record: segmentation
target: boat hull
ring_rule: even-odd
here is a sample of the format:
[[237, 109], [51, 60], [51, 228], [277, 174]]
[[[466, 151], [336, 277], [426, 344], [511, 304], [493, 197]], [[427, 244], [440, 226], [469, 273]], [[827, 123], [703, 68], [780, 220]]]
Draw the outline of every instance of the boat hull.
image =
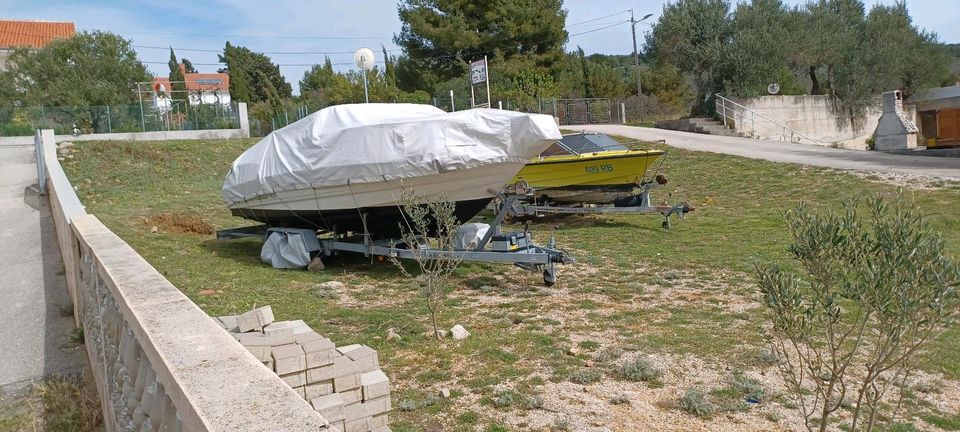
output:
[[665, 152], [657, 150], [626, 150], [622, 151], [608, 151], [579, 155], [550, 156], [531, 161], [514, 177], [513, 182], [523, 181], [536, 190], [537, 196], [559, 203], [609, 203], [614, 199], [628, 195], [641, 183], [646, 172]]
[[[373, 238], [396, 238], [402, 233], [400, 226], [405, 222], [405, 215], [399, 206], [366, 207], [353, 209], [314, 211], [295, 211], [279, 209], [231, 209], [233, 215], [260, 222], [272, 227], [284, 227], [301, 228], [343, 233], [351, 232], [356, 233], [368, 232]], [[455, 217], [462, 222], [468, 221], [481, 211], [492, 201], [492, 197], [455, 202]], [[364, 227], [364, 219], [366, 223], [366, 231]]]
[[404, 190], [409, 190], [429, 201], [441, 199], [456, 203], [455, 214], [460, 222], [466, 222], [477, 214], [503, 189], [503, 185], [523, 167], [524, 163], [497, 163], [469, 169], [450, 171], [433, 175], [386, 181], [292, 190], [264, 195], [229, 206], [234, 215], [276, 227], [295, 227], [342, 232], [364, 232], [364, 224], [361, 215], [366, 215], [366, 231], [375, 237], [393, 237], [400, 233], [399, 225], [403, 220], [401, 209]]

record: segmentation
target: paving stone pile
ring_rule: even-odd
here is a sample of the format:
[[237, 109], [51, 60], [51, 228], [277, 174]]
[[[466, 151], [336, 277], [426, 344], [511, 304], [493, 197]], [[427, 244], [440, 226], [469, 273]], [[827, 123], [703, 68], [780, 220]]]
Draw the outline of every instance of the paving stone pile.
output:
[[377, 352], [368, 346], [356, 344], [338, 347], [329, 339], [317, 333], [301, 320], [275, 322], [271, 306], [266, 306], [238, 315], [218, 317], [217, 321], [261, 362], [272, 370], [296, 392], [313, 406], [331, 425], [344, 432], [389, 432], [388, 413], [391, 409], [390, 386], [388, 377], [380, 370]]

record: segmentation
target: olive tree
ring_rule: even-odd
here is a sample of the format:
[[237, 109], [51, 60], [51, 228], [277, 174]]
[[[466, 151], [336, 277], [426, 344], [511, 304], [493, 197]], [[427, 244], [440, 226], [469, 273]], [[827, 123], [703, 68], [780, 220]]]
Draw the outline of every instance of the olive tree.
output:
[[772, 322], [769, 340], [780, 370], [805, 419], [808, 430], [826, 430], [832, 414], [843, 407], [851, 411], [849, 430], [872, 430], [883, 420], [891, 418], [899, 409], [903, 389], [927, 345], [945, 329], [957, 311], [957, 289], [960, 271], [957, 261], [947, 256], [943, 240], [930, 228], [924, 215], [898, 197], [893, 202], [874, 195], [863, 204], [855, 200], [845, 205], [842, 211], [817, 212], [802, 204], [784, 215], [793, 241], [788, 250], [803, 271], [799, 274], [774, 266], [757, 266], [757, 281]]
[[438, 316], [452, 288], [449, 278], [462, 261], [463, 254], [456, 251], [454, 245], [454, 236], [461, 224], [455, 215], [455, 203], [442, 194], [434, 199], [428, 199], [423, 195], [404, 188], [401, 199], [404, 222], [400, 224], [401, 240], [413, 254], [412, 259], [416, 264], [416, 270], [412, 273], [394, 256], [388, 257], [411, 282], [420, 293], [429, 312], [434, 336], [440, 338]]

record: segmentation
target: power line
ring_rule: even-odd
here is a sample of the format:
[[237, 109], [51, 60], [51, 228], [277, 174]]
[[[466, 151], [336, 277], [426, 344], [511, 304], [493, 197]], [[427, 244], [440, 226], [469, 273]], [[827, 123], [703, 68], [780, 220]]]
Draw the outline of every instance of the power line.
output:
[[[280, 55], [325, 55], [354, 54], [354, 51], [254, 51], [261, 54]], [[173, 47], [134, 45], [130, 45], [135, 48], [167, 50], [171, 48], [176, 51], [195, 52], [218, 53], [222, 53], [224, 49], [207, 49], [195, 48]], [[388, 49], [387, 52], [392, 52], [403, 51], [399, 49]]]
[[[316, 65], [322, 65], [322, 63], [301, 63], [299, 64], [274, 64], [279, 67], [308, 67]], [[221, 67], [227, 64], [225, 62], [207, 63], [201, 63], [191, 62], [192, 65], [197, 66], [216, 66]], [[141, 63], [148, 64], [169, 64], [169, 62], [159, 61], [141, 61]], [[354, 62], [342, 62], [338, 63], [330, 63], [334, 66], [341, 66], [354, 65]], [[384, 64], [385, 60], [377, 60], [376, 63]]]
[[[417, 58], [410, 57], [411, 60], [418, 61], [432, 60], [448, 58], [452, 58], [458, 56], [467, 56], [481, 54], [488, 54], [492, 52], [491, 49], [471, 52], [455, 54], [449, 54]], [[593, 29], [567, 35], [567, 38], [582, 35], [604, 30], [614, 27], [629, 23], [629, 20], [606, 25]], [[314, 65], [314, 63], [309, 64], [276, 64], [280, 67], [309, 67]], [[563, 38], [555, 38], [553, 39], [545, 40], [527, 44], [528, 45], [536, 45], [565, 39]], [[194, 65], [207, 66], [223, 66], [224, 62], [216, 63], [193, 63]], [[157, 61], [145, 61], [142, 63], [151, 64], [167, 64], [167, 62]], [[353, 65], [353, 63], [346, 62], [342, 63], [331, 63], [335, 66], [346, 66]], [[381, 60], [376, 63], [385, 63], [385, 61]], [[187, 49], [180, 49], [185, 51]], [[217, 52], [223, 52], [218, 50]]]
[[132, 34], [159, 35], [190, 37], [197, 37], [201, 38], [206, 37], [216, 38], [253, 39], [289, 39], [312, 40], [389, 40], [393, 37], [388, 38], [369, 36], [296, 36], [274, 35], [235, 35], [213, 34], [184, 34], [172, 32], [125, 32]]
[[[592, 33], [628, 23], [630, 21], [622, 21], [585, 31], [569, 34], [564, 38], [556, 38], [525, 44], [528, 45], [535, 45], [562, 40], [571, 37]], [[466, 53], [450, 54], [418, 58], [409, 57], [412, 60], [419, 61], [449, 58], [466, 55], [489, 54], [493, 50], [482, 50]], [[304, 55], [343, 54], [352, 54], [352, 52], [336, 52], [304, 51], [300, 52], [288, 51], [271, 52], [277, 54]], [[223, 50], [192, 48], [173, 48], [177, 51], [219, 53]], [[296, 63], [294, 64], [277, 64], [278, 67], [310, 67], [317, 63]], [[26, 36], [43, 37], [43, 35], [19, 32], [0, 31], [0, 33]], [[168, 49], [171, 47], [164, 47], [140, 45], [130, 45], [135, 48], [152, 49]], [[223, 66], [225, 62], [215, 63], [192, 63], [199, 66]], [[573, 24], [578, 25], [618, 15], [619, 13]], [[169, 64], [165, 61], [140, 61], [145, 64]], [[354, 64], [349, 62], [331, 63], [336, 66], [347, 66]], [[340, 39], [376, 39], [374, 38], [352, 37], [344, 37]], [[335, 39], [332, 37], [303, 37], [301, 38], [326, 39]], [[403, 50], [391, 49], [391, 53]], [[132, 32], [136, 33], [156, 33], [154, 32]], [[386, 63], [382, 59], [376, 63]], [[518, 36], [511, 39], [518, 39], [523, 36]], [[218, 37], [231, 37], [229, 36], [219, 35]], [[293, 39], [302, 37], [289, 37]]]
[[617, 12], [612, 14], [592, 19], [578, 22], [577, 23], [569, 24], [566, 27], [568, 28], [588, 23], [602, 20], [608, 18], [627, 13], [630, 11], [628, 9], [623, 11]]

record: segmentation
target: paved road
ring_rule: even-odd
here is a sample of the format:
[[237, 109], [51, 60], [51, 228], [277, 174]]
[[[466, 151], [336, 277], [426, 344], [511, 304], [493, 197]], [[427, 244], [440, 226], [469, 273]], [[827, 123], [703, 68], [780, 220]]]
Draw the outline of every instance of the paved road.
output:
[[61, 317], [60, 308], [70, 303], [64, 280], [62, 263], [49, 204], [45, 196], [39, 196], [36, 189], [37, 177], [33, 146], [0, 146], [0, 306], [3, 319], [0, 323], [0, 394], [17, 390], [33, 380], [47, 375], [79, 372], [83, 364], [82, 348], [69, 343], [69, 335], [74, 327], [73, 317]]
[[785, 143], [744, 138], [709, 135], [660, 129], [615, 125], [566, 126], [567, 129], [593, 131], [651, 141], [665, 140], [668, 145], [689, 150], [721, 153], [776, 162], [793, 163], [849, 170], [918, 175], [960, 180], [960, 158], [895, 155], [876, 152], [837, 149], [810, 145]]

